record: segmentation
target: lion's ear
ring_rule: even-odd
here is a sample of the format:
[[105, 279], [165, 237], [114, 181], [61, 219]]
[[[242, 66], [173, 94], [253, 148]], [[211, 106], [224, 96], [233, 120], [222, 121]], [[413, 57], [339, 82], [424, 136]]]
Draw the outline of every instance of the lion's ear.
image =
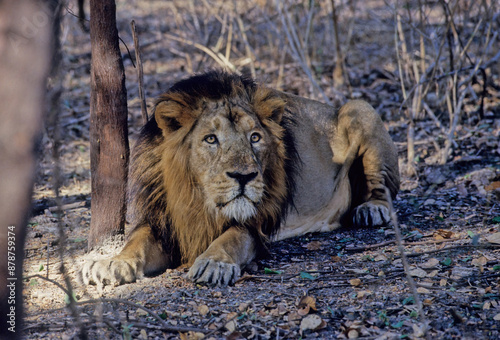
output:
[[254, 95], [254, 108], [256, 112], [260, 119], [270, 119], [276, 122], [276, 123], [280, 123], [284, 112], [285, 105], [286, 105], [285, 101], [270, 89], [264, 88], [258, 88]]
[[188, 105], [180, 98], [171, 98], [167, 96], [162, 98], [156, 103], [155, 108], [155, 119], [159, 127], [163, 130], [169, 131], [173, 131], [177, 130], [183, 126], [190, 125], [196, 119], [192, 114], [192, 108]]

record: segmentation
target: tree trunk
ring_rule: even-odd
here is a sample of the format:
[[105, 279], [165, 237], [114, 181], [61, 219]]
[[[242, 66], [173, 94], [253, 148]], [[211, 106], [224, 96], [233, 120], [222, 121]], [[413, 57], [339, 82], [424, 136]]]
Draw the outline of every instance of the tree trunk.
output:
[[90, 0], [90, 34], [92, 50], [91, 92], [90, 123], [91, 188], [91, 223], [89, 239], [89, 249], [99, 245], [105, 240], [114, 235], [123, 234], [126, 211], [126, 192], [129, 154], [127, 120], [127, 101], [124, 69], [119, 48], [118, 34], [116, 24], [116, 6], [114, 0]]
[[30, 0], [2, 0], [0, 6], [0, 160], [0, 339], [19, 339], [22, 334], [22, 265], [26, 227], [30, 206], [36, 159], [34, 151], [40, 135], [45, 109], [46, 79], [50, 69], [53, 45], [52, 34], [53, 11], [46, 7], [44, 1]]

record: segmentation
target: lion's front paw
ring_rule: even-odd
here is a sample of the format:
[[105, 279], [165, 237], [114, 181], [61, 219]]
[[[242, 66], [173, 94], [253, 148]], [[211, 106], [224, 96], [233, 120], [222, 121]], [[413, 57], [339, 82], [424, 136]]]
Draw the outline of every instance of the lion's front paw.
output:
[[389, 209], [385, 205], [374, 202], [369, 201], [364, 203], [357, 207], [355, 209], [353, 216], [353, 223], [358, 226], [365, 227], [374, 227], [386, 225], [390, 222], [391, 218]]
[[115, 286], [127, 283], [135, 282], [140, 273], [138, 266], [135, 260], [117, 259], [112, 259], [93, 261], [87, 261], [82, 268], [81, 272], [83, 283], [87, 285], [89, 284], [106, 285], [115, 285]]
[[217, 286], [224, 286], [233, 284], [240, 276], [240, 266], [236, 264], [218, 261], [211, 258], [206, 258], [198, 257], [190, 269], [187, 275], [188, 279], [192, 280], [193, 282]]

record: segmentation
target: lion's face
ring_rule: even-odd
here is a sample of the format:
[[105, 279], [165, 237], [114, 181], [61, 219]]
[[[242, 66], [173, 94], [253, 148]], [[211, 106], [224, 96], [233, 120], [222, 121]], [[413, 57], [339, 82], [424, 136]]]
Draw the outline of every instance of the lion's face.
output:
[[203, 110], [190, 136], [191, 152], [189, 165], [206, 199], [207, 208], [217, 214], [221, 214], [228, 218], [242, 222], [254, 216], [264, 194], [265, 186], [263, 174], [266, 169], [267, 163], [273, 142], [272, 137], [262, 125], [252, 107], [241, 99], [233, 99], [204, 102]]
[[[189, 174], [193, 189], [199, 192], [203, 197], [204, 209], [211, 215], [228, 221], [233, 220], [243, 222], [257, 215], [269, 188], [278, 186], [273, 169], [276, 165], [277, 153], [283, 158], [283, 150], [281, 138], [282, 129], [279, 123], [283, 111], [284, 103], [281, 99], [270, 96], [267, 91], [257, 91], [251, 99], [247, 96], [231, 96], [214, 99], [203, 98], [195, 103], [188, 103], [185, 98], [171, 95], [157, 106], [155, 115], [159, 126], [163, 130], [167, 145], [179, 144], [183, 145], [181, 153], [179, 149], [169, 162], [183, 163], [185, 168], [177, 171], [185, 171]], [[284, 186], [281, 180], [279, 187]]]

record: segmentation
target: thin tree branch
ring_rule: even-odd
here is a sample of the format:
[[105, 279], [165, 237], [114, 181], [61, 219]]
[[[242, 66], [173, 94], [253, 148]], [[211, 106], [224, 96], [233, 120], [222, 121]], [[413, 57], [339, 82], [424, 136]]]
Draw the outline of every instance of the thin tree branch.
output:
[[145, 97], [144, 92], [144, 82], [143, 67], [138, 36], [136, 30], [135, 22], [133, 19], [130, 24], [135, 48], [135, 54], [137, 63], [137, 67], [139, 86], [139, 94], [141, 105], [141, 113], [143, 120], [143, 124], [146, 124], [148, 121], [148, 116]]

